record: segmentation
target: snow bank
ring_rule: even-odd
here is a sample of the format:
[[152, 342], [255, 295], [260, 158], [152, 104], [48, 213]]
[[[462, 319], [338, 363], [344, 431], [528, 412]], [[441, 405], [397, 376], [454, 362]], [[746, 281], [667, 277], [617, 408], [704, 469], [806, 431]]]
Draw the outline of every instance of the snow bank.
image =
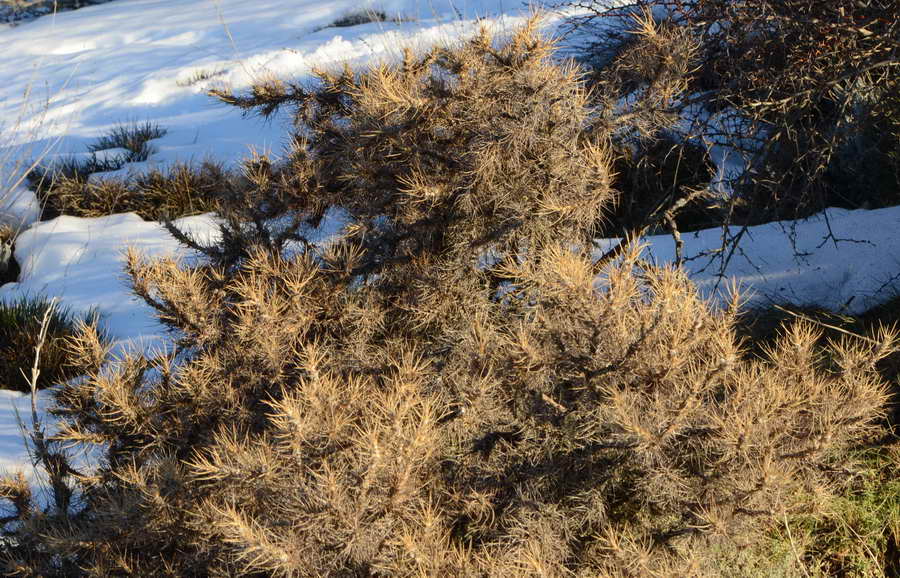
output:
[[[0, 286], [0, 301], [11, 302], [24, 295], [38, 295], [60, 298], [60, 304], [75, 313], [99, 312], [104, 327], [113, 341], [115, 350], [136, 346], [149, 352], [164, 345], [164, 329], [155, 319], [150, 308], [129, 292], [123, 272], [125, 249], [131, 246], [149, 256], [185, 254], [184, 250], [159, 223], [147, 222], [132, 213], [94, 219], [63, 217], [40, 223], [23, 232], [17, 239], [15, 255], [22, 268], [19, 282]], [[30, 395], [0, 389], [0, 473], [21, 470], [32, 480], [36, 474], [30, 463], [17, 417], [17, 410], [26, 424], [31, 425]], [[214, 237], [217, 233], [214, 220], [208, 215], [181, 219], [175, 223], [202, 239]], [[49, 402], [48, 393], [40, 392], [38, 409], [43, 409]]]
[[[771, 304], [815, 305], [837, 312], [857, 314], [896, 296], [900, 285], [900, 206], [870, 211], [832, 209], [803, 221], [777, 222], [746, 228], [737, 251], [720, 253], [723, 238], [734, 238], [742, 229], [733, 227], [725, 231], [719, 228], [683, 234], [685, 267], [705, 297], [718, 298], [733, 280], [746, 292], [750, 306], [763, 306]], [[675, 243], [670, 235], [647, 237], [647, 257], [660, 265], [675, 262]], [[619, 241], [614, 239], [599, 241], [599, 255]]]
[[[31, 464], [25, 444], [22, 430], [19, 424], [19, 417], [28, 428], [31, 424], [31, 396], [7, 390], [0, 390], [0, 474], [11, 474], [21, 470], [28, 478], [35, 479], [35, 472]], [[50, 400], [48, 395], [43, 392], [37, 396], [39, 414], [44, 415], [44, 411]]]
[[23, 187], [19, 186], [4, 195], [0, 196], [0, 225], [7, 225], [16, 230], [22, 229], [37, 221], [41, 212], [40, 206], [33, 192]]
[[[423, 47], [439, 42], [452, 42], [473, 32], [481, 21], [498, 28], [522, 22], [528, 9], [515, 1], [504, 4], [503, 0], [374, 0], [212, 0], [129, 0], [108, 3], [45, 17], [14, 28], [0, 29], [0, 124], [4, 130], [0, 155], [9, 147], [39, 151], [53, 145], [53, 156], [83, 153], [92, 140], [119, 124], [151, 120], [169, 132], [151, 143], [156, 152], [149, 160], [151, 164], [212, 158], [225, 163], [246, 158], [249, 148], [279, 152], [286, 138], [288, 118], [278, 117], [268, 122], [244, 118], [235, 110], [215, 103], [205, 92], [212, 86], [226, 85], [240, 91], [264, 75], [310, 80], [312, 68], [336, 68], [345, 63], [399, 58], [404, 46]], [[331, 27], [335, 21], [350, 14], [376, 10], [386, 15], [389, 20], [346, 27]]]
[[[130, 246], [149, 257], [182, 254], [186, 253], [160, 223], [143, 221], [134, 213], [91, 219], [64, 216], [37, 224], [20, 235], [16, 241], [15, 257], [22, 270], [19, 281], [0, 286], [0, 301], [11, 301], [22, 295], [37, 295], [60, 298], [61, 304], [74, 313], [86, 313], [94, 309], [101, 313], [104, 326], [115, 343], [133, 342], [147, 348], [158, 342], [163, 328], [153, 319], [151, 309], [129, 292], [123, 270], [125, 249]], [[214, 220], [209, 215], [179, 219], [175, 224], [199, 236], [211, 238], [217, 234]]]

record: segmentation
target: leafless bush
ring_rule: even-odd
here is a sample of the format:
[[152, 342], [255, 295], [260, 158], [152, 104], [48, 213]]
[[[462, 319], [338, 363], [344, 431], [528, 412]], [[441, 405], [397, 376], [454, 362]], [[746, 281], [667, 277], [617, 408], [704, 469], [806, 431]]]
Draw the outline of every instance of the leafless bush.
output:
[[[681, 272], [644, 265], [632, 247], [599, 267], [591, 258], [591, 232], [599, 215], [613, 200], [608, 134], [592, 122], [583, 80], [576, 67], [551, 61], [552, 46], [535, 33], [535, 22], [499, 45], [484, 32], [459, 49], [444, 49], [360, 74], [322, 75], [322, 89], [261, 88], [248, 97], [221, 95], [246, 108], [297, 105], [299, 140], [285, 172], [252, 160], [247, 166], [255, 186], [231, 197], [235, 215], [258, 215], [249, 232], [227, 223], [235, 249], [197, 246], [213, 259], [195, 268], [175, 260], [149, 261], [132, 252], [127, 265], [133, 288], [175, 332], [175, 351], [153, 359], [132, 353], [110, 364], [94, 329], [86, 327], [74, 345], [85, 377], [60, 389], [56, 397], [61, 429], [51, 442], [94, 445], [104, 453], [93, 469], [76, 472], [59, 467], [72, 508], [42, 511], [17, 479], [2, 487], [16, 522], [7, 528], [6, 569], [14, 574], [442, 576], [715, 574], [723, 557], [755, 544], [786, 518], [820, 511], [854, 470], [850, 450], [877, 435], [887, 391], [872, 366], [893, 349], [893, 333], [833, 344], [821, 355], [812, 326], [795, 324], [763, 359], [745, 359], [733, 332], [734, 310], [712, 311]], [[300, 244], [284, 252], [264, 221], [268, 195], [274, 207], [293, 202], [312, 219], [331, 203], [346, 207], [354, 219], [343, 237], [326, 248], [304, 243], [299, 226], [286, 228]]]
[[[721, 200], [712, 196], [708, 187], [715, 174], [704, 146], [663, 136], [638, 142], [631, 146], [622, 146], [614, 164], [615, 174], [613, 181], [618, 193], [618, 201], [614, 211], [601, 231], [619, 236], [639, 229], [647, 223], [655, 223], [659, 226], [674, 228], [682, 232], [714, 227], [722, 220]], [[651, 233], [660, 231], [647, 230]]]

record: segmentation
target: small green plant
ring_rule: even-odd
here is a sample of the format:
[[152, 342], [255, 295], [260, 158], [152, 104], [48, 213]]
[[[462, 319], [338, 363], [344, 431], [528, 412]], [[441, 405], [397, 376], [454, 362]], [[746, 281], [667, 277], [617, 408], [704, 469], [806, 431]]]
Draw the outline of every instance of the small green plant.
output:
[[860, 451], [854, 459], [859, 466], [844, 473], [853, 480], [842, 492], [835, 496], [815, 515], [786, 516], [768, 535], [767, 540], [734, 556], [726, 556], [715, 561], [717, 565], [730, 568], [732, 576], [848, 576], [874, 578], [900, 575], [900, 450], [900, 445], [895, 444]]
[[813, 537], [807, 556], [820, 560], [828, 575], [837, 576], [900, 576], [900, 445], [892, 447], [875, 449], [865, 453], [860, 460], [863, 465], [857, 481], [849, 490], [838, 496], [832, 505], [832, 512], [823, 519], [810, 518], [807, 522]]
[[[49, 301], [43, 298], [22, 297], [16, 301], [0, 304], [0, 389], [28, 392], [31, 388], [22, 370], [31, 367], [34, 361], [43, 316], [51, 305]], [[96, 314], [81, 316], [74, 315], [64, 308], [56, 307], [50, 317], [46, 341], [43, 346], [40, 358], [40, 377], [37, 388], [44, 388], [74, 376], [69, 365], [71, 357], [67, 345], [68, 338], [73, 335], [78, 327], [86, 323], [96, 325], [98, 318]]]

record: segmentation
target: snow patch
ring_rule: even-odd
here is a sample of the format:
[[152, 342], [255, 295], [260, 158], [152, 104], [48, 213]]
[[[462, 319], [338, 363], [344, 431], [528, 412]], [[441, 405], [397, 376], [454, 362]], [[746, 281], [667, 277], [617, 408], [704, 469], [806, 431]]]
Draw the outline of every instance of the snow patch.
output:
[[[23, 295], [57, 297], [63, 305], [76, 314], [89, 312], [95, 309], [100, 312], [103, 325], [119, 350], [134, 344], [148, 350], [162, 343], [163, 328], [155, 319], [150, 308], [130, 292], [124, 273], [125, 251], [132, 248], [151, 258], [188, 254], [159, 223], [145, 221], [133, 213], [91, 219], [63, 216], [36, 225], [21, 234], [16, 241], [15, 257], [21, 268], [20, 281], [0, 286], [0, 301], [10, 302]], [[175, 222], [176, 226], [211, 240], [218, 234], [216, 223], [210, 215], [183, 218]]]
[[[723, 238], [731, 239], [742, 231], [739, 227], [717, 228], [682, 234], [684, 267], [706, 298], [719, 299], [732, 281], [736, 282], [749, 299], [748, 306], [764, 306], [773, 304], [814, 305], [837, 312], [859, 314], [897, 295], [900, 288], [900, 206], [870, 211], [832, 209], [804, 220], [777, 222], [746, 228], [735, 252], [720, 252]], [[645, 257], [659, 265], [669, 265], [676, 261], [675, 242], [669, 234], [647, 237]], [[597, 256], [601, 255], [618, 243], [618, 239], [598, 240]]]

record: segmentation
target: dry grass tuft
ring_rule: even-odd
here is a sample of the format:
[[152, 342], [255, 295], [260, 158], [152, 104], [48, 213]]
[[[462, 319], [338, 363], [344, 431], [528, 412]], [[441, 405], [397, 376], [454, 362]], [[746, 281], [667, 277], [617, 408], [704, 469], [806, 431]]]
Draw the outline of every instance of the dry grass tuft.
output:
[[[90, 145], [88, 159], [70, 158], [55, 162], [48, 166], [38, 166], [26, 176], [44, 207], [43, 218], [53, 218], [60, 215], [84, 217], [96, 217], [125, 212], [134, 212], [149, 220], [161, 220], [206, 212], [214, 209], [216, 196], [224, 193], [233, 186], [233, 176], [216, 163], [208, 161], [195, 165], [180, 163], [164, 168], [155, 168], [147, 172], [112, 176], [103, 174], [125, 168], [129, 163], [146, 161], [152, 152], [151, 141], [165, 135], [166, 131], [152, 123], [121, 125], [113, 129]], [[127, 152], [117, 156], [104, 156], [100, 152], [123, 148]]]
[[52, 174], [35, 174], [31, 179], [37, 186], [38, 197], [45, 205], [44, 218], [52, 218], [59, 215], [83, 217], [97, 217], [126, 212], [133, 212], [148, 220], [160, 220], [208, 212], [215, 208], [216, 198], [233, 186], [231, 175], [219, 165], [211, 162], [205, 162], [197, 166], [180, 163], [164, 168], [155, 168], [145, 173], [114, 177], [91, 176], [92, 171], [81, 166], [60, 167]]

